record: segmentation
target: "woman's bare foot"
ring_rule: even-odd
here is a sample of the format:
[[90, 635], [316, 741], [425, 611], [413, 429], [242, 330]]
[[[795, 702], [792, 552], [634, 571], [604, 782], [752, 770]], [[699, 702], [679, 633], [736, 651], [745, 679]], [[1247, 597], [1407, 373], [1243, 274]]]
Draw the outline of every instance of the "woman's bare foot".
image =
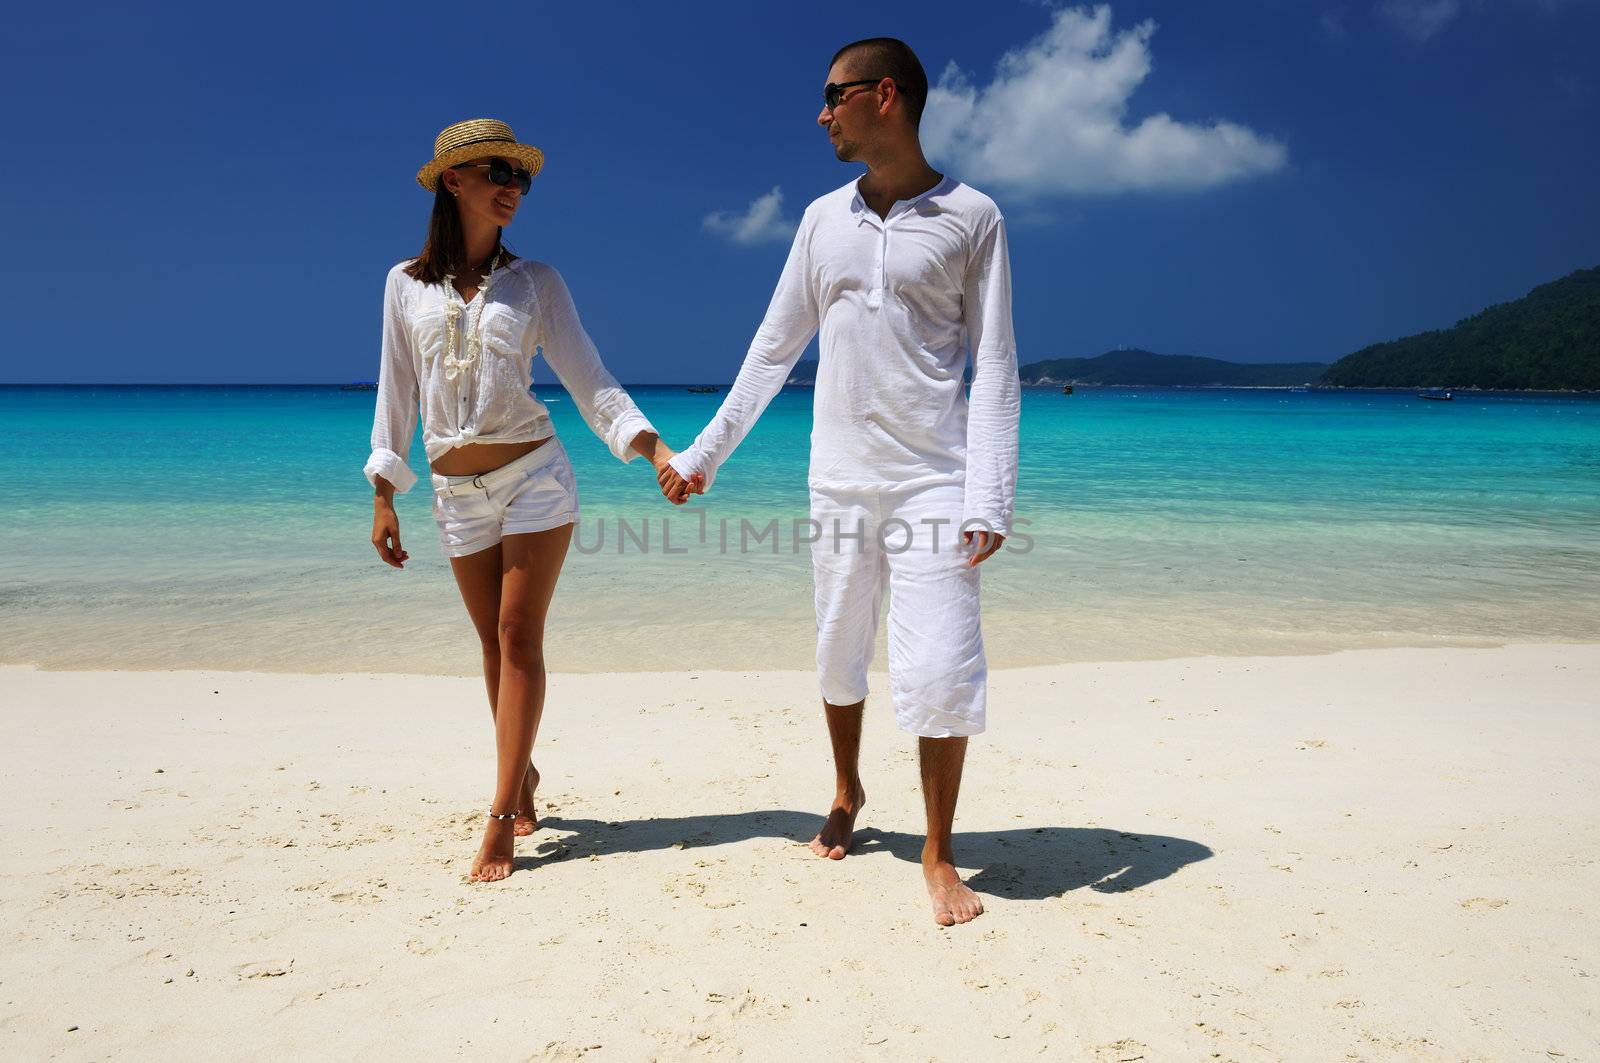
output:
[[811, 851], [818, 856], [838, 860], [844, 857], [852, 844], [855, 821], [865, 801], [864, 790], [858, 785], [853, 792], [838, 793], [821, 830], [810, 844]]
[[514, 821], [514, 836], [519, 837], [530, 836], [538, 830], [538, 823], [534, 799], [540, 777], [538, 772], [530, 761], [524, 780], [519, 799], [522, 810]]
[[514, 854], [514, 820], [498, 820], [489, 818], [480, 851], [474, 860], [468, 876], [470, 882], [489, 882], [503, 880], [511, 874]]
[[969, 922], [983, 913], [984, 908], [976, 893], [963, 882], [953, 864], [948, 861], [923, 855], [923, 867], [926, 884], [931, 898], [935, 921], [943, 927]]

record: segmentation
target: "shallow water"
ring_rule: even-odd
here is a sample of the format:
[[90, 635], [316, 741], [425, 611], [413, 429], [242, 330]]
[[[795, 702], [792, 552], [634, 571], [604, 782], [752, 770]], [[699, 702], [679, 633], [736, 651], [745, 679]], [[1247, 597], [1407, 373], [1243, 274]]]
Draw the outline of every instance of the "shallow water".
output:
[[[1600, 403], [1590, 398], [1459, 396], [1453, 403], [1421, 402], [1409, 394], [1083, 388], [1070, 398], [1046, 389], [1025, 392], [1017, 537], [985, 567], [985, 630], [991, 664], [1321, 651], [1368, 646], [1600, 639]], [[398, 573], [380, 564], [370, 545], [370, 491], [362, 477], [374, 395], [328, 388], [2, 388], [0, 412], [12, 440], [9, 505], [0, 523], [0, 662], [85, 667], [477, 672], [477, 645], [435, 538], [420, 443], [412, 455], [424, 483], [396, 503], [411, 563]], [[719, 477], [716, 492], [678, 510], [661, 500], [647, 464], [615, 462], [558, 389], [542, 389], [578, 474], [584, 517], [558, 589], [546, 645], [553, 670], [809, 667], [813, 651], [809, 555], [790, 530], [806, 513], [805, 471], [811, 392], [786, 389]], [[686, 446], [722, 398], [645, 386], [633, 394], [670, 443]], [[760, 530], [776, 519], [780, 535], [740, 551], [741, 520]]]

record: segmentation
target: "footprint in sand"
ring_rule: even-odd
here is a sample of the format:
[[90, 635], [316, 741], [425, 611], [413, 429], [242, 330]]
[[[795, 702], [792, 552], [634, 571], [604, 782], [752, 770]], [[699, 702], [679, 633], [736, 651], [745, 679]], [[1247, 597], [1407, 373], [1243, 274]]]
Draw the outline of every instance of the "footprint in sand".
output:
[[1116, 1042], [1096, 1046], [1094, 1050], [1094, 1058], [1102, 1063], [1129, 1063], [1145, 1059], [1148, 1052], [1148, 1046], [1133, 1039], [1124, 1039]]
[[412, 938], [406, 942], [406, 948], [414, 954], [421, 956], [430, 956], [447, 950], [454, 944], [455, 936], [446, 936], [431, 942], [425, 941], [419, 938]]
[[1489, 910], [1503, 908], [1509, 904], [1508, 899], [1496, 898], [1475, 897], [1459, 902], [1461, 907], [1470, 910]]

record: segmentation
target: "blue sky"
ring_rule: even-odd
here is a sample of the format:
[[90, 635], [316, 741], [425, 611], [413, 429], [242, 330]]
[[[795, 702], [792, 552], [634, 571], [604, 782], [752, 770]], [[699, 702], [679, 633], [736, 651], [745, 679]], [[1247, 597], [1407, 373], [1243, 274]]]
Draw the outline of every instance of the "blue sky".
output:
[[1368, 343], [1438, 326], [1600, 259], [1600, 73], [1600, 4], [1589, 0], [1236, 0], [1230, 4], [1118, 3], [1102, 9], [999, 1], [829, 6], [733, 3], [420, 5], [79, 5], [14, 15], [0, 53], [8, 77], [3, 196], [8, 205], [2, 382], [334, 382], [375, 377], [383, 274], [420, 246], [430, 199], [413, 182], [439, 128], [462, 117], [501, 116], [548, 159], [508, 238], [513, 248], [560, 268], [607, 363], [623, 382], [728, 381], [736, 371], [786, 254], [787, 230], [806, 202], [860, 174], [835, 160], [814, 120], [828, 57], [844, 41], [884, 33], [909, 40], [938, 86], [925, 125], [936, 164], [995, 196], [1009, 219], [1021, 360], [1096, 354], [1120, 345], [1249, 361], [1332, 360]]

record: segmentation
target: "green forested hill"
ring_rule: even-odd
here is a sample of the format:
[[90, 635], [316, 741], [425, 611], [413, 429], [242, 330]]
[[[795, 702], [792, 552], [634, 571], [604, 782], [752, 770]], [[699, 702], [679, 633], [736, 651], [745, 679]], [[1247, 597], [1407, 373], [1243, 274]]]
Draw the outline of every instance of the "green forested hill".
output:
[[1321, 381], [1326, 385], [1353, 387], [1424, 387], [1557, 390], [1600, 390], [1600, 266], [1579, 271], [1537, 288], [1521, 299], [1488, 308], [1450, 327], [1370, 346], [1335, 362]]

